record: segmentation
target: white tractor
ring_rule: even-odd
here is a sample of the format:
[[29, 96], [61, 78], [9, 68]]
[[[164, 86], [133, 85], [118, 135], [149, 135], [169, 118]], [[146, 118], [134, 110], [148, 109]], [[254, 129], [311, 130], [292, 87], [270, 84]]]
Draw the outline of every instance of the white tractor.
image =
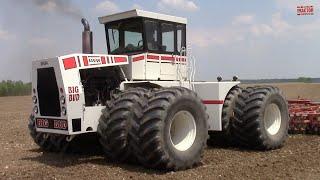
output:
[[240, 82], [235, 77], [229, 81], [224, 81], [220, 78], [215, 82], [194, 81], [195, 69], [195, 60], [186, 44], [186, 28], [187, 20], [183, 18], [139, 10], [132, 10], [126, 12], [100, 17], [98, 21], [105, 26], [108, 54], [93, 54], [92, 41], [92, 34], [87, 20], [81, 19], [84, 26], [83, 39], [83, 54], [71, 54], [32, 62], [32, 89], [33, 111], [30, 117], [29, 127], [32, 138], [43, 150], [59, 152], [67, 150], [73, 139], [81, 134], [92, 133], [97, 133], [106, 156], [116, 161], [135, 161], [153, 169], [180, 170], [195, 167], [200, 161], [210, 133], [216, 135], [211, 137], [250, 148], [264, 150], [276, 149], [282, 146], [287, 137], [289, 116], [287, 104], [285, 99], [278, 88], [270, 87], [252, 87], [243, 89], [238, 86]]

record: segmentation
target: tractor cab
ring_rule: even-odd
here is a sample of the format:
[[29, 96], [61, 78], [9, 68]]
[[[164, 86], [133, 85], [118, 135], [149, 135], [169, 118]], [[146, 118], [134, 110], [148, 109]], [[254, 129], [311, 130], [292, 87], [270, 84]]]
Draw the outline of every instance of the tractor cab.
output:
[[133, 10], [125, 12], [102, 17], [99, 18], [100, 23], [105, 25], [108, 49], [108, 54], [125, 54], [129, 55], [143, 53], [145, 52], [163, 54], [172, 54], [176, 55], [180, 54], [183, 47], [186, 47], [186, 26], [187, 20], [183, 18], [144, 11], [140, 10]]
[[188, 79], [186, 49], [186, 29], [187, 19], [173, 16], [138, 10], [135, 9], [130, 11], [106, 16], [99, 18], [100, 23], [105, 25], [108, 53], [108, 54], [115, 55], [128, 55], [129, 59], [129, 65], [123, 68], [128, 80], [184, 80]]

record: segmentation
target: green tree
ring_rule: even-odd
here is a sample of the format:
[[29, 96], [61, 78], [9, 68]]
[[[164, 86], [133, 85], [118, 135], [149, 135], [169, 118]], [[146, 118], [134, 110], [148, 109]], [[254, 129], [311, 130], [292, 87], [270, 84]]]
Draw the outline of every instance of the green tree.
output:
[[24, 83], [21, 81], [16, 81], [6, 80], [8, 81], [4, 81], [0, 82], [0, 96], [15, 96], [30, 95], [31, 93], [31, 87], [32, 87], [31, 83]]
[[313, 80], [309, 77], [300, 77], [296, 80], [299, 82], [307, 83], [311, 83], [312, 81]]

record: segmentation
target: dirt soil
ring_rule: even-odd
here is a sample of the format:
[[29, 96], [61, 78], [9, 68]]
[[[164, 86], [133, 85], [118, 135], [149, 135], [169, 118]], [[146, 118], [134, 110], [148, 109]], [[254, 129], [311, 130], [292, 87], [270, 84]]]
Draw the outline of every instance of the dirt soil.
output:
[[[196, 168], [184, 171], [176, 172], [165, 172], [150, 170], [137, 165], [119, 164], [110, 162], [104, 158], [100, 151], [96, 150], [88, 150], [88, 148], [81, 153], [65, 154], [59, 154], [42, 152], [33, 142], [28, 133], [27, 125], [28, 117], [31, 107], [31, 97], [5, 97], [0, 99], [0, 119], [1, 123], [0, 130], [0, 179], [110, 179], [218, 179], [320, 179], [320, 136], [294, 135], [290, 136], [284, 147], [280, 149], [266, 152], [252, 151], [230, 147], [214, 146], [208, 146], [204, 154], [202, 165]], [[308, 98], [319, 98], [320, 85], [298, 84], [280, 85], [289, 97], [294, 97], [308, 95]], [[305, 87], [313, 87], [312, 91]], [[92, 142], [92, 146], [97, 145]]]
[[[279, 83], [275, 84], [258, 84], [261, 85], [270, 85], [278, 87], [283, 91], [287, 99], [294, 99], [301, 98], [310, 99], [316, 101], [320, 101], [320, 84], [318, 83]], [[244, 87], [251, 86], [255, 86], [255, 84], [252, 84], [248, 85], [243, 85]]]

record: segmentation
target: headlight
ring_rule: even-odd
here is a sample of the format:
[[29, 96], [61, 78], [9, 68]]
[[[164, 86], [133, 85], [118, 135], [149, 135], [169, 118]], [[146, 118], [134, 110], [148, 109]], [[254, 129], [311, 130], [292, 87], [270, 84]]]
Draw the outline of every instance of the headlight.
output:
[[64, 107], [62, 107], [62, 114], [65, 115], [67, 114], [66, 108]]
[[36, 115], [38, 112], [38, 107], [36, 105], [33, 110]]
[[36, 104], [37, 102], [37, 98], [38, 97], [34, 96], [32, 98], [33, 103]]
[[64, 96], [61, 96], [60, 100], [61, 104], [65, 104], [66, 101]]

